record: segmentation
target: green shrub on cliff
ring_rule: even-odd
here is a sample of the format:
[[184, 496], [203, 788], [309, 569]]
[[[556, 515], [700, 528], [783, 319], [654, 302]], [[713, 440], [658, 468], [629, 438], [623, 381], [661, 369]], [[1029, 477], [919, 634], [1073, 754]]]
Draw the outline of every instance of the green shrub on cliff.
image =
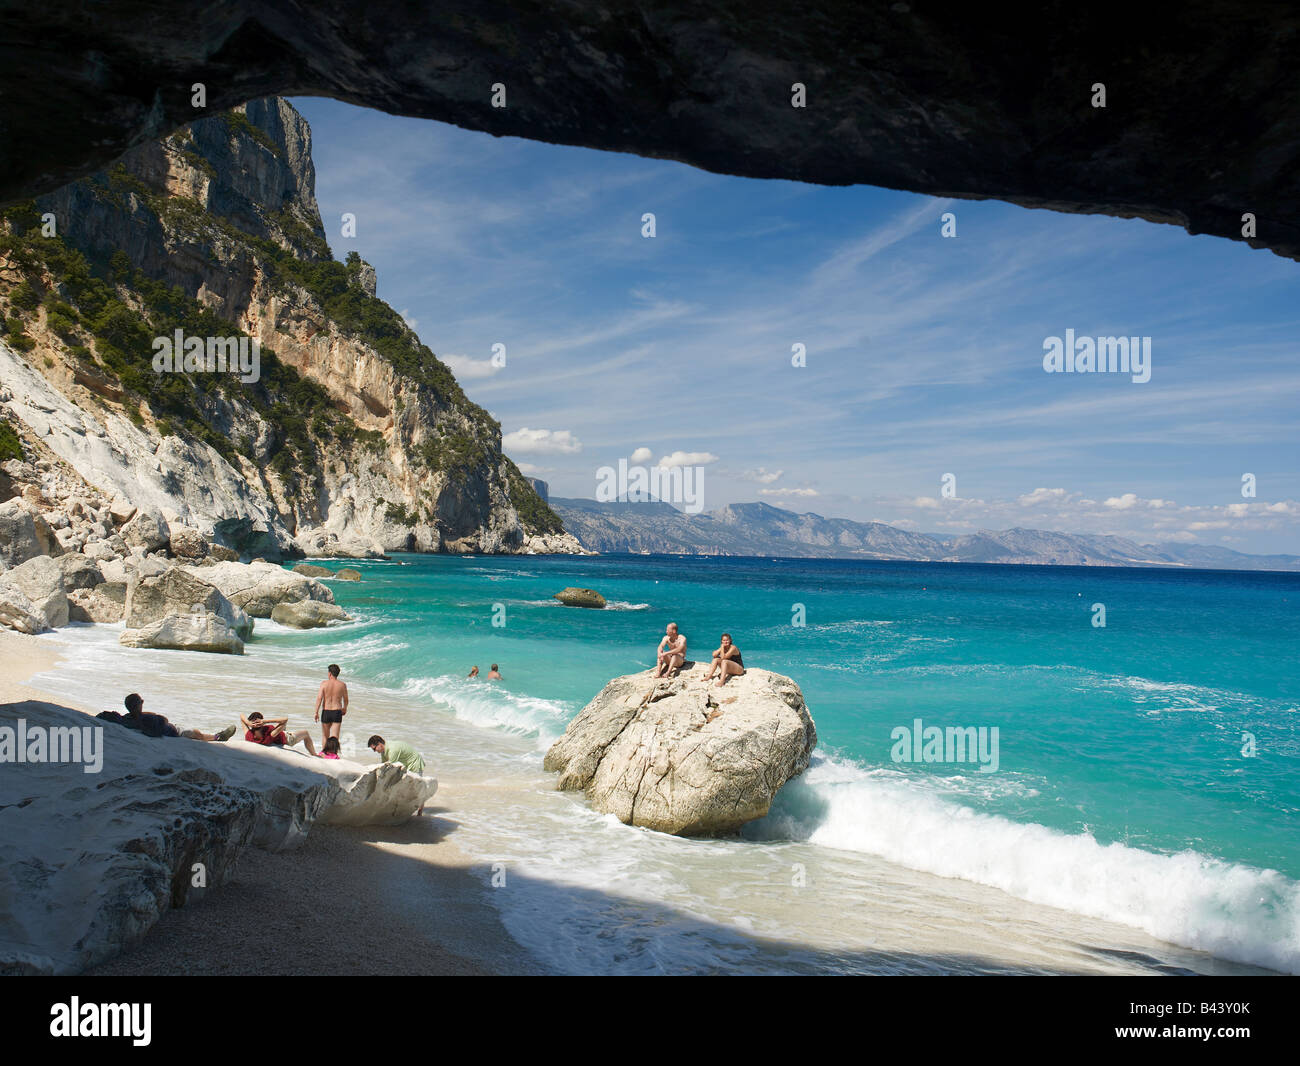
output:
[[241, 233], [242, 238], [255, 247], [276, 279], [300, 286], [313, 296], [324, 312], [343, 331], [355, 336], [374, 349], [400, 373], [430, 388], [440, 402], [463, 409], [471, 416], [490, 422], [486, 412], [469, 401], [452, 373], [410, 330], [397, 312], [381, 300], [368, 294], [355, 283], [355, 272], [346, 264], [333, 259], [302, 260], [268, 240]]
[[422, 464], [432, 471], [442, 470], [454, 481], [463, 481], [472, 471], [492, 462], [494, 457], [491, 447], [480, 439], [457, 433], [439, 435], [423, 441], [416, 452]]
[[10, 303], [13, 307], [26, 312], [34, 311], [41, 303], [41, 297], [29, 281], [25, 280], [15, 287], [9, 294]]
[[31, 351], [35, 346], [35, 341], [24, 332], [22, 322], [16, 318], [8, 320], [8, 328], [4, 341], [12, 348], [18, 351]]
[[243, 111], [232, 110], [223, 113], [220, 117], [231, 134], [242, 133], [269, 150], [277, 156], [281, 155], [280, 147], [269, 134], [254, 125]]
[[20, 461], [25, 458], [21, 440], [16, 432], [10, 424], [0, 419], [0, 462], [16, 459]]
[[204, 173], [210, 178], [216, 179], [217, 175], [215, 167], [204, 157], [198, 153], [187, 149], [181, 149], [180, 154], [191, 167]]
[[62, 338], [66, 339], [71, 337], [76, 332], [76, 324], [72, 318], [58, 311], [52, 310], [48, 312], [46, 321], [48, 328]]
[[420, 518], [418, 512], [408, 510], [405, 505], [395, 504], [388, 502], [385, 513], [387, 520], [408, 527], [418, 525]]

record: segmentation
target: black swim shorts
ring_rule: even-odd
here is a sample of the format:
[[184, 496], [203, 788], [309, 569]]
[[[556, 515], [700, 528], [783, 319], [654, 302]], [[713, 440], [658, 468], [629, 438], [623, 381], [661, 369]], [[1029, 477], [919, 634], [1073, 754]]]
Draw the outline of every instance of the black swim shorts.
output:
[[344, 711], [340, 709], [331, 710], [327, 709], [322, 711], [322, 716], [321, 718], [322, 724], [333, 724], [342, 722]]

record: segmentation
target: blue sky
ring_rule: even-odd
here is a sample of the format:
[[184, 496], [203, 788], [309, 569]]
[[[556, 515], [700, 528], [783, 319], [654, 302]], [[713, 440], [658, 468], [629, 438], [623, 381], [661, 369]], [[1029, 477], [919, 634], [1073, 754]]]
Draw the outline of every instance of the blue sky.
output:
[[[997, 202], [951, 201], [869, 187], [831, 188], [714, 175], [675, 163], [486, 135], [316, 99], [293, 100], [312, 126], [318, 200], [335, 256], [356, 250], [378, 270], [378, 291], [454, 370], [469, 396], [502, 421], [505, 452], [561, 496], [595, 497], [599, 468], [623, 460], [701, 465], [706, 509], [749, 500], [929, 532], [1027, 527], [1217, 544], [1245, 551], [1300, 553], [1300, 439], [1295, 418], [1300, 388], [1300, 264], [1240, 244], [1141, 221], [1027, 210]], [[1079, 336], [1150, 336], [1153, 372], [1145, 384], [1119, 374], [1049, 374], [1043, 370], [1044, 341], [1071, 329]], [[955, 212], [957, 237], [941, 237], [941, 215]], [[342, 213], [356, 215], [356, 238], [340, 236]], [[806, 367], [791, 366], [794, 344], [806, 346]], [[646, 212], [655, 213], [656, 236], [641, 236]], [[490, 364], [496, 343], [506, 345], [505, 367]], [[1242, 497], [1245, 473], [1255, 475], [1256, 497]], [[940, 491], [945, 473], [955, 475], [955, 498]]]

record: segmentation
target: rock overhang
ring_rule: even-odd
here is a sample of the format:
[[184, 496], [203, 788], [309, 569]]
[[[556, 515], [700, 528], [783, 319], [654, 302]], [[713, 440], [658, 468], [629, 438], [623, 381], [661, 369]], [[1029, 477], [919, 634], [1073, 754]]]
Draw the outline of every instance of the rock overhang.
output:
[[[1031, 21], [1016, 8], [934, 8], [912, 2], [866, 6], [833, 0], [793, 8], [770, 0], [715, 0], [709, 3], [574, 3], [551, 9], [518, 0], [490, 5], [463, 0], [422, 9], [394, 0], [324, 0], [306, 7], [286, 0], [239, 0], [165, 23], [152, 2], [125, 0], [101, 11], [28, 0], [7, 6], [0, 42], [0, 88], [7, 103], [0, 135], [0, 204], [54, 189], [198, 117], [267, 95], [318, 95], [488, 132], [678, 160], [716, 172], [829, 184], [866, 184], [969, 199], [997, 198], [1028, 207], [1142, 218], [1237, 240], [1300, 259], [1300, 112], [1300, 12], [1270, 3], [1190, 0], [1174, 20], [1158, 9], [1129, 8], [1120, 22], [1103, 10], [1049, 1]], [[804, 86], [806, 107], [792, 107], [795, 83]], [[1106, 107], [1093, 106], [1097, 85], [1106, 86]], [[505, 86], [505, 107], [491, 105], [497, 85]], [[205, 107], [193, 105], [200, 84]]]

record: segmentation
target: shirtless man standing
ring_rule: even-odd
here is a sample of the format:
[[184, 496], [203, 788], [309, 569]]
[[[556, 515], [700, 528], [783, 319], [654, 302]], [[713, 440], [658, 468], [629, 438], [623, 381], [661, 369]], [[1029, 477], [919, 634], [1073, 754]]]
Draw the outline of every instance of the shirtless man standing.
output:
[[328, 668], [328, 677], [321, 683], [315, 707], [315, 720], [322, 723], [322, 747], [331, 736], [336, 737], [340, 735], [342, 719], [348, 708], [348, 693], [346, 684], [338, 680], [340, 668], [337, 664], [331, 664]]
[[667, 625], [665, 635], [661, 640], [657, 650], [657, 667], [653, 677], [658, 678], [671, 676], [680, 670], [685, 661], [687, 642], [685, 636], [679, 634], [677, 624], [673, 622]]

